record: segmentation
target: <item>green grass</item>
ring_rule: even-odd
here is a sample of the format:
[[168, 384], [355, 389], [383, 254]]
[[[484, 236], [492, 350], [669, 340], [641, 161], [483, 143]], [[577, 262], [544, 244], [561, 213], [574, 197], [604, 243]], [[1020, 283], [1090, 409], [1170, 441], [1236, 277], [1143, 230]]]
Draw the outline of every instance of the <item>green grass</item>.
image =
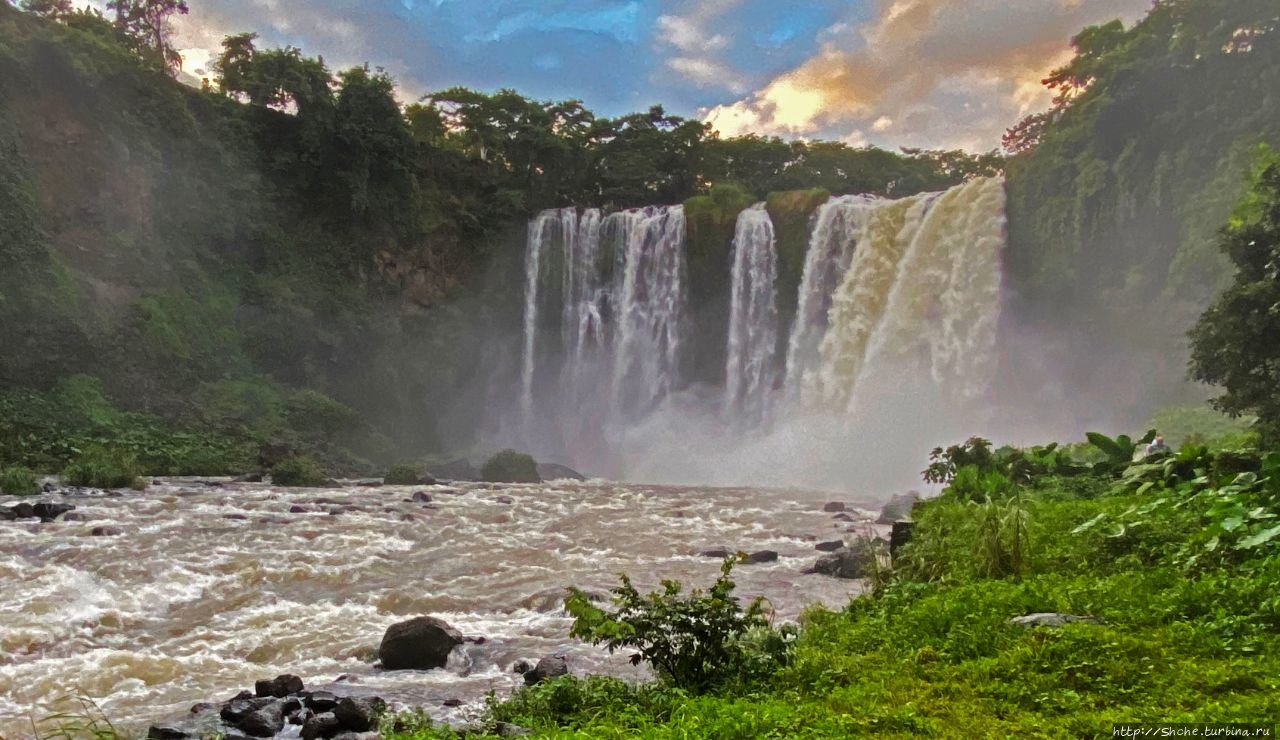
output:
[[[808, 609], [792, 659], [772, 675], [696, 697], [664, 683], [629, 685], [616, 679], [565, 677], [490, 700], [487, 728], [500, 721], [521, 725], [546, 738], [1048, 737], [1053, 738], [1109, 737], [1114, 722], [1275, 722], [1280, 714], [1280, 544], [1275, 540], [1251, 547], [1243, 537], [1221, 545], [1209, 536], [1222, 531], [1223, 502], [1244, 496], [1264, 527], [1277, 512], [1276, 486], [1258, 482], [1242, 494], [1223, 480], [1198, 495], [1185, 488], [1149, 486], [1140, 494], [1126, 489], [1118, 473], [1099, 472], [1072, 477], [1034, 476], [1002, 505], [1017, 508], [1026, 557], [1018, 572], [991, 578], [986, 537], [1010, 535], [1010, 517], [993, 525], [987, 505], [962, 501], [949, 493], [918, 508], [914, 540], [900, 553], [894, 573], [871, 595], [853, 600], [844, 610]], [[1098, 624], [1073, 624], [1057, 629], [1009, 625], [1010, 618], [1044, 610], [1096, 617]], [[448, 736], [438, 727], [389, 735], [400, 739]]]
[[25, 496], [36, 495], [41, 491], [35, 474], [29, 469], [21, 466], [17, 466], [0, 471], [0, 493], [13, 496]]
[[110, 489], [140, 487], [139, 469], [136, 457], [128, 451], [118, 447], [94, 446], [84, 452], [67, 466], [62, 473], [65, 481], [68, 485]]

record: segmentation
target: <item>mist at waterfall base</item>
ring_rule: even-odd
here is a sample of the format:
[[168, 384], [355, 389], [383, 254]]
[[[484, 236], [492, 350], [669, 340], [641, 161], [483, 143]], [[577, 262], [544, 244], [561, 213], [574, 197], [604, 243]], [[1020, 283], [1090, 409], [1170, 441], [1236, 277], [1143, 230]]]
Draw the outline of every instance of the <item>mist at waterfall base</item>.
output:
[[[1050, 368], [1036, 367], [1032, 378], [1011, 377], [1000, 359], [1005, 337], [1017, 336], [1016, 352], [1035, 355], [1035, 335], [1017, 331], [1016, 317], [1002, 316], [1001, 252], [1005, 242], [1004, 187], [999, 178], [979, 178], [945, 191], [892, 199], [856, 195], [833, 197], [812, 215], [801, 278], [793, 302], [783, 300], [776, 235], [765, 203], [739, 213], [725, 270], [730, 279], [728, 326], [709, 339], [704, 318], [691, 310], [685, 212], [680, 205], [609, 212], [568, 208], [545, 211], [529, 222], [520, 378], [496, 443], [526, 449], [541, 459], [560, 461], [593, 475], [657, 483], [767, 486], [840, 490], [882, 494], [916, 486], [930, 449], [978, 434], [1019, 444], [1078, 433], [1083, 417], [1077, 408], [1038, 416], [1031, 401], [1056, 385]], [[691, 378], [689, 359], [699, 341], [723, 342], [723, 373], [719, 384]]]

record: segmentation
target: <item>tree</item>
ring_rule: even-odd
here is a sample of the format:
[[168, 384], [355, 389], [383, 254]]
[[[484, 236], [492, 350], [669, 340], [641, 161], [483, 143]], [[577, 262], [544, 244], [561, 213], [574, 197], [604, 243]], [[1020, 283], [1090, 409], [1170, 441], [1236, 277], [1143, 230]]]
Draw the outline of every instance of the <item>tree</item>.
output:
[[170, 76], [176, 76], [183, 59], [171, 43], [171, 19], [174, 14], [186, 15], [190, 10], [185, 0], [109, 0], [107, 8], [114, 11], [116, 25], [135, 50], [145, 59], [156, 61]]
[[1220, 246], [1238, 269], [1233, 284], [1206, 311], [1190, 334], [1192, 345], [1191, 374], [1197, 380], [1222, 386], [1226, 391], [1212, 402], [1215, 407], [1233, 416], [1251, 413], [1258, 415], [1257, 427], [1266, 441], [1280, 441], [1280, 154], [1264, 148], [1249, 192], [1238, 205], [1228, 226], [1221, 232]]
[[73, 13], [72, 0], [23, 0], [20, 5], [26, 11], [38, 16], [56, 19], [64, 18]]

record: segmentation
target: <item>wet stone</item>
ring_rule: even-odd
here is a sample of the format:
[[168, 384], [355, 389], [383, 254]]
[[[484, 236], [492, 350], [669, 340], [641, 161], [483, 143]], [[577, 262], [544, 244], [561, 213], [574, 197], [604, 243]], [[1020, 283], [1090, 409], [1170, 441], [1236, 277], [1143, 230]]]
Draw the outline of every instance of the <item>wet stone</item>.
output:
[[700, 551], [698, 554], [701, 557], [723, 558], [732, 555], [734, 552], [726, 548], [713, 548]]
[[833, 552], [843, 548], [844, 544], [843, 540], [834, 540], [832, 541], [821, 542], [814, 546], [815, 550], [823, 552]]
[[319, 738], [329, 738], [341, 731], [342, 724], [333, 712], [326, 712], [313, 715], [303, 723], [301, 733], [303, 740], [315, 740]]
[[306, 706], [318, 713], [329, 712], [333, 710], [337, 705], [338, 701], [337, 697], [332, 693], [327, 691], [313, 691], [305, 699]]
[[344, 729], [360, 732], [365, 732], [376, 728], [378, 721], [378, 716], [387, 708], [385, 703], [380, 697], [361, 697], [355, 698], [345, 697], [340, 699], [334, 713]]
[[255, 682], [255, 694], [260, 697], [284, 697], [296, 693], [302, 692], [304, 688], [301, 678], [292, 674], [283, 674], [273, 679], [260, 680]]
[[754, 552], [749, 554], [743, 562], [746, 564], [757, 564], [778, 561], [779, 555], [776, 551], [768, 550]]
[[823, 507], [823, 511], [828, 513], [841, 512], [846, 511], [846, 505], [844, 502], [836, 501], [826, 503]]
[[285, 723], [284, 720], [283, 701], [271, 701], [270, 703], [255, 710], [246, 715], [236, 726], [253, 737], [272, 737], [283, 729]]
[[154, 725], [150, 727], [146, 736], [146, 740], [193, 740], [199, 736], [178, 725], [168, 724]]
[[463, 706], [464, 702], [458, 698], [450, 698], [446, 699], [442, 702], [442, 706], [447, 707], [458, 707]]

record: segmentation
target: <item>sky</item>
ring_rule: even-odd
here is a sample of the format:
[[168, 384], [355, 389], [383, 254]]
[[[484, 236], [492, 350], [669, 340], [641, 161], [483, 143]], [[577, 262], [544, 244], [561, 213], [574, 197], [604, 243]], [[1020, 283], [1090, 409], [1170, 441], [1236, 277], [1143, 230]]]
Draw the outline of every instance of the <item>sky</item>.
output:
[[1002, 132], [1026, 115], [1046, 109], [1050, 96], [1039, 81], [1070, 57], [1069, 39], [1083, 27], [1119, 18], [1129, 23], [1144, 15], [1152, 0], [364, 0], [190, 0], [191, 12], [176, 23], [176, 43], [184, 51], [184, 70], [202, 77], [225, 34], [255, 30], [261, 46], [292, 45], [324, 58], [333, 70], [367, 62], [394, 75], [407, 102], [429, 92], [459, 85], [486, 91], [511, 88], [537, 100], [579, 99], [599, 115], [616, 116], [662, 104], [669, 113], [708, 121], [725, 136], [754, 133], [792, 138], [840, 140], [856, 146], [951, 148], [985, 151], [998, 147]]

